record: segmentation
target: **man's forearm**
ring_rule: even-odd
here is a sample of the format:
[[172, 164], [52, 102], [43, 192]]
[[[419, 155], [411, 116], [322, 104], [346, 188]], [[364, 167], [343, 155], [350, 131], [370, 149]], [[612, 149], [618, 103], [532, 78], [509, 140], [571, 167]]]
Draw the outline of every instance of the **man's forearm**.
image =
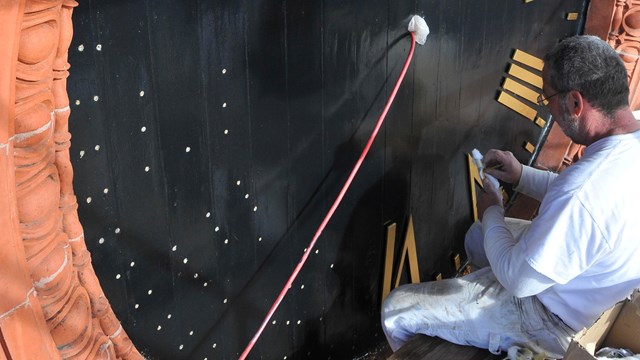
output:
[[558, 175], [554, 173], [547, 171], [537, 169], [524, 165], [523, 164], [522, 173], [518, 185], [513, 189], [531, 197], [541, 202], [550, 185]]
[[491, 206], [485, 211], [482, 222], [483, 227], [485, 251], [493, 272], [500, 283], [513, 295], [517, 297], [523, 297], [535, 295], [543, 291], [554, 284], [552, 280], [534, 270], [526, 261], [523, 247], [518, 245], [518, 243], [509, 229], [504, 219], [504, 209], [499, 206]]

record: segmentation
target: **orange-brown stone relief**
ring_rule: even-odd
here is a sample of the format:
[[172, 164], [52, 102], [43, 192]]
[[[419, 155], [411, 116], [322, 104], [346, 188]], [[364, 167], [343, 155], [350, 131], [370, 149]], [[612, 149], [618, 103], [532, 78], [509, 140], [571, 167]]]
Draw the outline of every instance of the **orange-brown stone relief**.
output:
[[636, 110], [640, 109], [640, 74], [638, 70], [638, 60], [640, 56], [640, 0], [596, 0], [591, 2], [585, 29], [585, 33], [596, 35], [608, 41], [611, 46], [619, 52], [628, 72], [630, 88], [630, 103], [632, 110]]
[[[71, 134], [67, 131], [70, 111], [66, 88], [69, 67], [67, 55], [72, 36], [72, 12], [77, 3], [73, 0], [41, 1], [15, 1], [0, 13], [3, 18], [20, 25], [15, 32], [15, 57], [4, 59], [16, 72], [9, 79], [15, 98], [12, 108], [6, 115], [6, 142], [1, 143], [6, 155], [3, 180], [9, 179], [2, 191], [14, 196], [15, 205], [8, 203], [8, 215], [15, 209], [16, 216], [2, 219], [3, 225], [17, 219], [14, 229], [2, 241], [7, 244], [13, 237], [20, 240], [12, 253], [2, 255], [12, 258], [21, 257], [32, 284], [29, 288], [16, 286], [10, 291], [33, 308], [32, 319], [38, 326], [32, 331], [43, 334], [43, 349], [51, 350], [52, 341], [58, 351], [48, 351], [47, 358], [100, 359], [135, 359], [142, 358], [125, 333], [105, 297], [93, 269], [77, 213], [77, 204], [72, 185], [73, 173], [69, 156]], [[1, 336], [4, 343], [18, 344], [17, 336], [28, 342], [29, 333], [3, 326]], [[19, 349], [6, 346], [7, 358], [32, 358]], [[0, 319], [17, 317], [21, 314], [14, 308], [0, 314]]]

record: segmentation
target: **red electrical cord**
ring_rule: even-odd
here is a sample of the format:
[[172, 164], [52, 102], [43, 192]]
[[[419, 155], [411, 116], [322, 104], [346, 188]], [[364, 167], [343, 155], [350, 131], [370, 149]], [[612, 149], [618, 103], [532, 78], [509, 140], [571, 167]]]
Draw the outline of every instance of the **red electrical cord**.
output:
[[407, 59], [390, 96], [364, 149], [335, 201], [317, 230], [310, 244], [296, 267], [274, 303], [267, 314], [260, 327], [241, 355], [239, 360], [244, 360], [247, 356], [259, 338], [267, 324], [286, 294], [306, 261], [312, 249], [329, 221], [333, 215], [351, 184], [370, 148], [383, 122], [401, 84], [412, 59], [415, 47], [415, 34], [410, 32], [412, 41], [410, 50]]

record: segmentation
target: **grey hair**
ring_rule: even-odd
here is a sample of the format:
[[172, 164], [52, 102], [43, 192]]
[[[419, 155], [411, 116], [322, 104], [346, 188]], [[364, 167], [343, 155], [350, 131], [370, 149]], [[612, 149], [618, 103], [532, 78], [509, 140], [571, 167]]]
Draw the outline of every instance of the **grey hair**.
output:
[[627, 74], [624, 64], [617, 52], [604, 41], [595, 36], [583, 35], [567, 38], [556, 45], [544, 58], [545, 67], [551, 87], [561, 93], [573, 90], [579, 91], [584, 98], [593, 106], [603, 112], [607, 117], [612, 118], [615, 112], [620, 109], [629, 106], [629, 91]]

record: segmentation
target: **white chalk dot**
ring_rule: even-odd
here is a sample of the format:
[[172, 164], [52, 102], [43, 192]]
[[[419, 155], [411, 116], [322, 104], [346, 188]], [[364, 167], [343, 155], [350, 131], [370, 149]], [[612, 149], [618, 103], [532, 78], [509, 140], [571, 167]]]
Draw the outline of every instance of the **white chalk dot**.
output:
[[250, 195], [249, 194], [245, 194], [244, 198], [245, 196], [245, 199], [248, 199]]
[[97, 44], [96, 46], [96, 50], [99, 51], [101, 51], [102, 47], [102, 46], [101, 44]]
[[228, 300], [229, 299], [224, 299], [223, 303], [225, 303], [226, 304]]
[[284, 355], [283, 360], [286, 360], [287, 358], [287, 356], [285, 356]]
[[303, 252], [306, 253], [307, 252], [307, 248], [304, 248]]
[[91, 203], [92, 199], [91, 197], [87, 197], [86, 200], [86, 201], [88, 204]]
[[224, 131], [224, 134], [228, 134], [229, 132], [228, 128], [227, 130], [226, 128]]
[[212, 346], [212, 348], [216, 348], [217, 346], [217, 345], [215, 342]]
[[134, 267], [135, 266], [135, 262], [132, 261], [130, 264], [130, 267]]
[[80, 103], [80, 100], [76, 100], [75, 103], [76, 105], [80, 105], [81, 101]]
[[225, 101], [222, 105], [223, 108], [226, 108], [227, 107], [227, 103]]
[[227, 239], [225, 239], [224, 244], [228, 244], [229, 240]]
[[141, 132], [146, 132], [147, 128], [144, 126], [142, 127], [141, 128]]
[[167, 319], [171, 319], [172, 315], [170, 314], [168, 314], [167, 317]]
[[100, 149], [100, 145], [96, 145], [94, 149], [96, 150], [94, 151], [99, 151]]
[[145, 172], [149, 172], [150, 168], [149, 166], [146, 166], [144, 169]]
[[211, 215], [210, 211], [209, 213], [208, 211], [205, 216], [207, 217], [205, 218], [209, 218]]
[[226, 74], [227, 70], [226, 68], [224, 69], [222, 69], [222, 74]]
[[276, 324], [276, 320], [273, 320], [272, 323], [274, 326]]
[[158, 324], [157, 331], [159, 331], [163, 328], [159, 325]]
[[182, 344], [179, 346], [179, 350], [182, 350], [183, 349], [183, 345]]
[[195, 273], [194, 276], [194, 278], [198, 278], [199, 275], [197, 274], [199, 273]]
[[254, 206], [253, 210], [255, 213], [258, 209], [258, 207], [256, 206]]
[[145, 93], [144, 91], [140, 91], [139, 94], [140, 97], [142, 97], [146, 94]]
[[117, 234], [120, 233], [120, 228], [117, 228], [113, 231]]
[[208, 285], [207, 281], [206, 283], [205, 281], [203, 284], [203, 287], [207, 287]]
[[297, 323], [299, 326], [301, 324], [301, 320], [298, 320]]
[[194, 333], [194, 331], [190, 331], [189, 334], [191, 337]]
[[333, 268], [334, 266], [334, 264], [332, 264], [331, 263], [330, 268]]
[[116, 276], [116, 279], [120, 279], [121, 277], [120, 273], [119, 275], [118, 273]]
[[290, 321], [286, 321], [286, 325], [290, 325]]
[[81, 43], [78, 47], [78, 51], [81, 52], [85, 51], [84, 50], [84, 45], [82, 44]]
[[152, 289], [148, 290], [148, 295], [151, 295], [152, 294], [152, 290], [150, 290]]
[[216, 231], [214, 232], [218, 232], [220, 229], [217, 225], [214, 230]]
[[80, 158], [82, 158], [84, 156], [85, 152], [86, 151], [82, 150], [78, 153], [80, 154]]
[[261, 242], [263, 238], [261, 236], [260, 238], [259, 236], [258, 241]]
[[177, 245], [175, 245], [172, 247], [172, 251], [176, 251], [177, 249]]
[[104, 188], [103, 191], [104, 194], [106, 194], [110, 191], [109, 190], [108, 188]]
[[301, 289], [304, 289], [305, 285], [303, 285], [305, 284], [301, 285]]
[[103, 244], [105, 240], [104, 238], [100, 238], [98, 242], [100, 243], [98, 244]]
[[241, 181], [239, 180], [237, 180], [236, 185], [239, 186], [241, 185]]
[[183, 261], [184, 264], [187, 264], [188, 262], [188, 258], [184, 258]]
[[97, 95], [93, 97], [93, 100], [97, 102], [99, 99], [99, 95], [98, 97]]
[[187, 153], [191, 151], [191, 148], [190, 147], [186, 147], [185, 152], [187, 152]]
[[318, 248], [315, 252], [317, 255], [319, 252]]
[[139, 308], [139, 304], [135, 304], [134, 308], [137, 309]]

